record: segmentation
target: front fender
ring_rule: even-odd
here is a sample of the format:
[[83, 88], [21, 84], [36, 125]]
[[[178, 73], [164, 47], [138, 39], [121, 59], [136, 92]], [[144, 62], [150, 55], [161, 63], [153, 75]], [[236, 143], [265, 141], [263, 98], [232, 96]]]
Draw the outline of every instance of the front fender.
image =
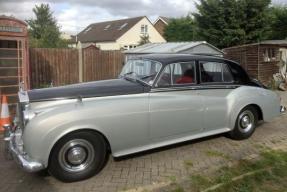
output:
[[103, 129], [96, 124], [93, 119], [93, 115], [90, 115], [96, 113], [91, 113], [91, 109], [77, 103], [76, 104], [72, 104], [51, 110], [33, 118], [27, 125], [24, 130], [23, 139], [25, 150], [30, 157], [42, 163], [47, 167], [48, 165], [49, 156], [50, 152], [57, 141], [64, 136], [69, 133], [78, 130], [85, 129], [89, 129], [97, 131], [101, 133], [109, 140], [108, 128]]
[[111, 148], [112, 154], [135, 147], [139, 147], [147, 144], [149, 137], [148, 120], [149, 116], [148, 109], [148, 94], [138, 94], [136, 95], [114, 96], [110, 97], [94, 98], [89, 98], [85, 99], [81, 102], [71, 102], [60, 105], [49, 105], [48, 109], [40, 113], [28, 122], [24, 130], [23, 138], [25, 150], [28, 154], [32, 158], [41, 162], [47, 167], [50, 151], [56, 142], [65, 135], [76, 130], [89, 129], [96, 130], [105, 136], [109, 143]]

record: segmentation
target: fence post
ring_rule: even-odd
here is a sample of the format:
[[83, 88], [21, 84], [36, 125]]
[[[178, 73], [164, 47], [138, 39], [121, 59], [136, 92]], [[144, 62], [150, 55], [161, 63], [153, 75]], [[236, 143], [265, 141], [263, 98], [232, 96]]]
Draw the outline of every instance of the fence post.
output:
[[79, 82], [83, 82], [83, 59], [82, 46], [80, 40], [77, 45], [78, 53], [78, 59], [79, 71], [79, 75], [78, 73], [79, 77]]

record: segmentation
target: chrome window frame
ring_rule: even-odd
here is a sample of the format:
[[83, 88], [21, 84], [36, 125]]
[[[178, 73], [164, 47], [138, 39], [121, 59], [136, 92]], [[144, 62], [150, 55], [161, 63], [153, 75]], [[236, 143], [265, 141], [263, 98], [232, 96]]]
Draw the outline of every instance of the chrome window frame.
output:
[[[227, 85], [234, 84], [235, 82], [233, 74], [230, 69], [229, 64], [223, 61], [219, 61], [207, 60], [197, 60], [198, 64], [199, 74], [199, 84], [202, 85], [216, 85], [214, 84], [223, 85]], [[224, 63], [227, 67], [227, 69], [232, 77], [233, 80], [228, 82], [223, 81], [221, 82], [202, 82], [201, 75], [201, 62], [207, 62], [220, 63], [221, 65], [221, 67]], [[222, 75], [223, 75], [223, 70], [221, 71]], [[222, 67], [221, 69], [223, 69]]]
[[[152, 88], [157, 89], [172, 88], [181, 87], [185, 87], [198, 85], [199, 82], [197, 80], [197, 60], [193, 60], [189, 61], [179, 62], [166, 64], [160, 72], [160, 74], [156, 81], [152, 87]], [[156, 87], [155, 85], [158, 83], [161, 76], [166, 67], [170, 67], [171, 69], [171, 65], [181, 64], [185, 64], [186, 63], [192, 63], [194, 66], [194, 76], [195, 82], [193, 83], [178, 84], [174, 84], [173, 81], [173, 76], [174, 68], [171, 70], [170, 71], [171, 74], [170, 77], [171, 84], [169, 86], [163, 87]]]
[[[153, 81], [152, 85], [147, 82], [140, 80], [142, 79], [136, 79], [147, 85], [151, 87], [151, 88], [154, 87], [155, 83], [157, 80], [158, 75], [163, 71], [161, 70], [165, 67], [164, 66], [161, 62], [155, 60], [149, 59], [142, 59], [138, 58], [134, 58], [132, 59], [127, 60], [125, 64], [123, 65], [126, 65], [128, 61], [133, 60], [139, 60], [148, 61], [155, 62], [160, 64], [160, 68], [153, 80]], [[123, 71], [121, 71], [119, 76], [122, 76], [121, 73]]]

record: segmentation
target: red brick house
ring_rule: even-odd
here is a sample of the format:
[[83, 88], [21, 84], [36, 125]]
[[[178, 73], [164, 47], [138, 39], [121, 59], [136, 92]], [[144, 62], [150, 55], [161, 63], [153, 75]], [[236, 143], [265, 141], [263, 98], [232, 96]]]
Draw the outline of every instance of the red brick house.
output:
[[159, 18], [154, 22], [154, 26], [159, 33], [163, 36], [164, 34], [164, 30], [165, 28], [168, 24], [170, 20], [170, 18], [159, 16], [161, 17], [157, 17]]

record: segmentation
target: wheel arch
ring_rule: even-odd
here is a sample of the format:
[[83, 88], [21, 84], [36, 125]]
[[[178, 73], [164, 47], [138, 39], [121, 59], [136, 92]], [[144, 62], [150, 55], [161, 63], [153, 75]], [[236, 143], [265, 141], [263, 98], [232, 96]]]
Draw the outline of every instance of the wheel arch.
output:
[[264, 120], [264, 118], [262, 110], [260, 106], [256, 104], [250, 104], [246, 106], [243, 108], [250, 106], [256, 109], [258, 117], [258, 120]]
[[253, 103], [247, 103], [241, 104], [241, 106], [237, 108], [235, 109], [237, 110], [232, 110], [232, 112], [230, 118], [231, 122], [230, 120], [230, 125], [229, 125], [231, 130], [233, 130], [236, 122], [236, 120], [240, 112], [243, 109], [249, 106], [253, 107], [257, 112], [258, 116], [258, 120], [264, 120], [264, 116], [262, 108], [260, 105], [252, 102]]
[[95, 133], [101, 135], [104, 139], [107, 145], [108, 153], [111, 153], [111, 146], [109, 141], [105, 134], [104, 134], [98, 130], [97, 130], [90, 128], [84, 128], [80, 129], [74, 130], [73, 131], [66, 133], [62, 135], [58, 138], [57, 139], [53, 144], [50, 150], [49, 151], [47, 164], [47, 168], [50, 162], [51, 154], [57, 144], [60, 140], [69, 135], [72, 134], [79, 132], [88, 132]]
[[[229, 131], [227, 136], [232, 139], [237, 140], [241, 140], [249, 138], [254, 132], [258, 121], [259, 120], [263, 119], [263, 116], [262, 111], [259, 105], [253, 104], [248, 104], [246, 105], [241, 105], [245, 107], [241, 107], [237, 113], [236, 118], [235, 125], [234, 123], [234, 127], [230, 132]], [[244, 115], [249, 116], [247, 124], [245, 125], [242, 124], [243, 120], [243, 116], [244, 117], [246, 116]], [[251, 113], [253, 115], [253, 119], [251, 122], [249, 114], [247, 113]], [[245, 124], [245, 119], [244, 122]]]
[[248, 107], [252, 107], [257, 111], [258, 119], [259, 120], [264, 120], [264, 117], [262, 109], [259, 105], [254, 103], [249, 103], [251, 104], [246, 104], [237, 111], [236, 120], [237, 118], [237, 117], [240, 112], [241, 111], [245, 108]]

